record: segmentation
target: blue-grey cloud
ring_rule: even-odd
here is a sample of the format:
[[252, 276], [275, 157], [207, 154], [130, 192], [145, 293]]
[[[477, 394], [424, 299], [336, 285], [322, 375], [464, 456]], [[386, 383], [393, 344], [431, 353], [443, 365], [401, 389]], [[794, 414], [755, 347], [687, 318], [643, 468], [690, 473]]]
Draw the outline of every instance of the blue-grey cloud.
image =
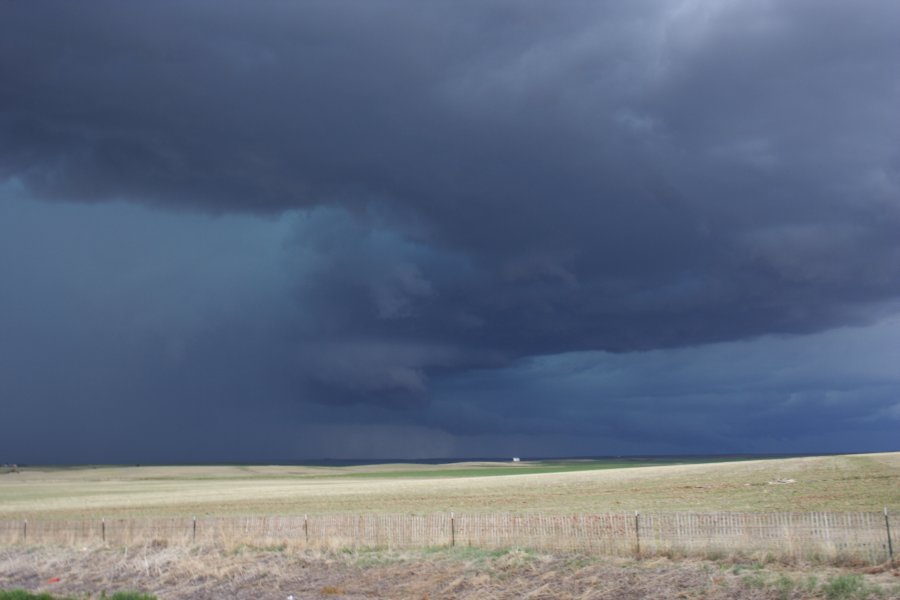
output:
[[[333, 2], [256, 3], [193, 1], [177, 3], [7, 4], [0, 20], [0, 166], [8, 218], [23, 222], [8, 233], [3, 275], [13, 283], [4, 296], [5, 351], [21, 365], [10, 389], [59, 399], [69, 387], [45, 376], [55, 359], [86, 375], [76, 393], [94, 397], [219, 398], [238, 411], [247, 397], [268, 398], [273, 407], [303, 406], [321, 422], [377, 421], [438, 428], [434, 393], [479, 371], [501, 375], [537, 357], [651, 352], [876, 323], [894, 310], [900, 293], [900, 120], [895, 72], [900, 43], [892, 28], [900, 8], [886, 0], [853, 7], [840, 2], [573, 2], [552, 6], [538, 2], [372, 2], [350, 8]], [[509, 427], [550, 433], [553, 408], [536, 401], [530, 409], [521, 403]], [[687, 378], [676, 405], [716, 407], [711, 395]], [[609, 428], [630, 432], [629, 412], [610, 400]], [[443, 431], [477, 428], [465, 405]], [[875, 412], [883, 392], [870, 391], [857, 402]], [[721, 367], [726, 386], [743, 376], [734, 364]], [[499, 432], [505, 420], [482, 415]]]

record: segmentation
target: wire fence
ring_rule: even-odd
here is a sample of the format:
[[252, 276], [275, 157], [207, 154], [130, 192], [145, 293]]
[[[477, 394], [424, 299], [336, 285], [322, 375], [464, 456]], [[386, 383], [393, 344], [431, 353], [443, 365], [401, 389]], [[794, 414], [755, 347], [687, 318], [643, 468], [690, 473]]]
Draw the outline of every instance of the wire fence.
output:
[[0, 544], [127, 546], [145, 544], [226, 546], [240, 544], [268, 547], [285, 544], [313, 547], [410, 549], [438, 546], [466, 546], [489, 549], [515, 547], [552, 551], [574, 551], [610, 555], [725, 555], [739, 553], [763, 553], [778, 558], [844, 560], [877, 564], [892, 559], [899, 542], [900, 516], [878, 512], [753, 513], [684, 513], [680, 512], [549, 514], [470, 513], [402, 514], [325, 514], [321, 515], [176, 518], [0, 521]]

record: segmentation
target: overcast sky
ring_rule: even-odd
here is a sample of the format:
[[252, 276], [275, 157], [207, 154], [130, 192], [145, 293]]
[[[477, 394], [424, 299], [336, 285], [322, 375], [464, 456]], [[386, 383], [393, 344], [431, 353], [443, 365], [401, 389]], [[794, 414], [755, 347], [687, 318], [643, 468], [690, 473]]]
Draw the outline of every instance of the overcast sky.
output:
[[177, 2], [4, 2], [0, 16], [0, 462], [164, 462], [344, 458], [900, 451], [900, 75], [900, 4], [892, 0], [747, 0], [242, 2], [189, 0]]

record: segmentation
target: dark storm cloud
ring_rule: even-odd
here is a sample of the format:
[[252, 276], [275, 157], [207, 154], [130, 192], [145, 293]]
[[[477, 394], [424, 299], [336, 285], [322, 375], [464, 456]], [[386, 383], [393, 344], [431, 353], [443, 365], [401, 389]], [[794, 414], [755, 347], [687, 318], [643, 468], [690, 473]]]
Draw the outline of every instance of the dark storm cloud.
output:
[[533, 437], [558, 436], [557, 447], [568, 446], [570, 453], [664, 453], [707, 452], [710, 447], [722, 452], [768, 452], [775, 448], [788, 452], [871, 450], [894, 448], [900, 416], [900, 406], [896, 399], [900, 380], [896, 373], [900, 319], [894, 316], [876, 325], [860, 328], [843, 328], [808, 336], [764, 337], [748, 341], [719, 343], [696, 347], [621, 354], [579, 352], [532, 359], [501, 370], [471, 372], [439, 386], [431, 415], [444, 429], [461, 435], [490, 437], [516, 434]]
[[[634, 353], [579, 352], [525, 359], [503, 366], [501, 358], [416, 337], [414, 329], [392, 339], [361, 327], [366, 322], [322, 321], [322, 315], [352, 314], [343, 309], [328, 314], [321, 273], [345, 273], [345, 295], [360, 298], [375, 322], [411, 324], [409, 306], [378, 313], [377, 291], [397, 263], [423, 262], [434, 272], [463, 270], [384, 232], [371, 232], [343, 214], [329, 210], [272, 219], [173, 214], [132, 206], [40, 203], [17, 198], [17, 191], [0, 188], [0, 407], [0, 457], [21, 462], [263, 461], [301, 457], [547, 455], [698, 452], [850, 451], [888, 449], [896, 445], [900, 320], [895, 316], [864, 328], [843, 328], [809, 336], [767, 337], [746, 341]], [[328, 239], [344, 240], [346, 255], [325, 244]], [[298, 237], [309, 241], [318, 232], [318, 242], [298, 249]], [[342, 265], [354, 255], [360, 264]]]
[[286, 260], [294, 312], [278, 313], [287, 323], [274, 346], [303, 395], [331, 403], [421, 407], [434, 378], [446, 373], [502, 366], [524, 357], [582, 350], [634, 351], [742, 339], [768, 333], [806, 333], [879, 318], [900, 295], [900, 124], [898, 75], [900, 6], [893, 2], [566, 2], [495, 2], [118, 3], [6, 3], [0, 24], [0, 176], [19, 182], [35, 198], [88, 202], [127, 200], [170, 211], [274, 215], [301, 210]]

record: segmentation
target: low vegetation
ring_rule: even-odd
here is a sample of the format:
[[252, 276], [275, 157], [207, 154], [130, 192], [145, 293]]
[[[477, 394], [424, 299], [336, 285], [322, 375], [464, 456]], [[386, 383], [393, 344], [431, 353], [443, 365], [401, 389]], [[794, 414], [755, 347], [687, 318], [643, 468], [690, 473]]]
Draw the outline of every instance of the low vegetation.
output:
[[[0, 519], [52, 519], [147, 516], [290, 515], [348, 513], [527, 512], [558, 513], [631, 511], [879, 511], [884, 505], [900, 511], [900, 453], [700, 464], [659, 465], [613, 462], [472, 463], [455, 465], [384, 465], [364, 467], [151, 467], [29, 468], [0, 475]], [[94, 546], [36, 547], [20, 544], [0, 548], [0, 591], [0, 600], [138, 600], [288, 598], [463, 598], [597, 598], [692, 598], [754, 600], [841, 600], [900, 599], [899, 573], [884, 566], [870, 567], [783, 563], [770, 554], [722, 554], [701, 559], [684, 556], [654, 555], [641, 560], [510, 549], [438, 548], [419, 550], [316, 550], [283, 544], [215, 546], [152, 543], [137, 547]]]
[[[0, 592], [0, 600], [53, 600], [108, 597], [112, 600], [194, 599], [319, 598], [323, 597], [356, 600], [375, 597], [405, 599], [442, 598], [475, 599], [552, 598], [556, 599], [691, 598], [750, 600], [855, 600], [900, 598], [900, 580], [887, 569], [853, 570], [780, 564], [763, 560], [748, 562], [724, 558], [714, 561], [654, 559], [646, 560], [606, 559], [576, 554], [546, 554], [515, 549], [485, 550], [462, 548], [400, 552], [365, 550], [321, 552], [291, 549], [262, 549], [245, 546], [233, 549], [147, 547], [126, 549], [94, 548], [90, 549], [26, 548], [0, 550], [0, 588], [18, 588], [32, 591]], [[137, 588], [143, 592], [104, 596], [107, 589]]]
[[880, 511], [885, 505], [900, 510], [900, 453], [652, 466], [630, 462], [468, 463], [453, 465], [385, 465], [362, 467], [116, 467], [45, 469], [23, 468], [20, 473], [0, 474], [0, 519], [150, 516], [260, 515], [291, 515], [313, 513], [406, 512], [419, 514], [450, 511], [575, 513], [579, 512], [656, 511]]
[[[34, 593], [20, 589], [14, 590], [0, 590], [0, 600], [76, 600], [73, 598], [66, 598], [52, 595], [49, 593]], [[155, 596], [134, 592], [116, 592], [111, 596], [107, 596], [102, 594], [98, 597], [105, 600], [157, 600]]]

